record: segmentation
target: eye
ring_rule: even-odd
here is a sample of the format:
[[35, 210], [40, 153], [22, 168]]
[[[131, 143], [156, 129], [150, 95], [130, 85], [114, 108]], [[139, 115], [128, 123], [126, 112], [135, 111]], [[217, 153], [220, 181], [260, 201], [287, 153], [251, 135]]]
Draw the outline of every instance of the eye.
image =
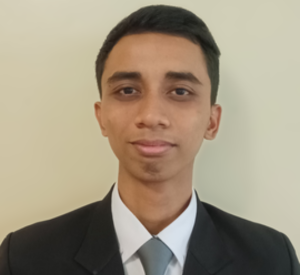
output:
[[137, 92], [134, 88], [128, 87], [124, 87], [126, 88], [122, 88], [120, 91], [121, 94], [127, 95], [131, 95], [136, 93]]
[[175, 92], [175, 95], [183, 96], [184, 95], [189, 95], [190, 93], [189, 91], [183, 88], [177, 88], [171, 92], [174, 94]]

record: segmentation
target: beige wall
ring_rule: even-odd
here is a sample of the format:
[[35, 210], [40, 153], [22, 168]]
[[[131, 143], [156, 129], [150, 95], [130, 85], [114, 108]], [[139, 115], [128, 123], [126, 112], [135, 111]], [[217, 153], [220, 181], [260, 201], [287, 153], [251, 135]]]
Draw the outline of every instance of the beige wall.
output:
[[223, 105], [224, 113], [220, 132], [216, 141], [205, 143], [195, 164], [194, 184], [202, 199], [237, 215], [268, 225], [286, 233], [300, 254], [300, 202], [299, 198], [300, 188], [300, 151], [300, 100], [299, 77], [300, 59], [299, 16], [300, 4], [299, 0], [253, 0], [249, 1], [233, 0], [140, 1], [62, 0], [0, 0], [0, 157], [0, 239], [10, 232], [29, 224], [56, 216], [103, 197], [117, 177], [117, 161], [110, 149], [107, 140], [102, 137], [93, 114], [93, 104], [98, 98], [94, 72], [95, 58], [106, 34], [119, 20], [140, 6], [161, 3], [183, 6], [195, 12], [208, 24], [222, 51], [221, 66], [221, 82], [219, 103]]

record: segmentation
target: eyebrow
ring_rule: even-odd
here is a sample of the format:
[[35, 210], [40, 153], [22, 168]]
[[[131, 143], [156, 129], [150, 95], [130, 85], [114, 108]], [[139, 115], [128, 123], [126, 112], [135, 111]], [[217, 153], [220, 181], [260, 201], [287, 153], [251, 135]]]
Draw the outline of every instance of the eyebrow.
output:
[[[142, 77], [141, 73], [137, 72], [136, 72], [117, 71], [119, 72], [115, 72], [112, 76], [108, 78], [107, 83], [111, 84], [118, 81], [125, 80], [136, 80], [141, 81]], [[202, 84], [197, 77], [193, 74], [189, 72], [180, 72], [170, 71], [165, 74], [165, 78], [171, 80], [182, 80], [189, 81], [189, 82], [202, 85]]]
[[142, 78], [141, 74], [138, 72], [125, 72], [119, 71], [121, 72], [115, 72], [112, 76], [108, 78], [107, 83], [110, 84], [111, 84], [118, 81], [125, 80], [129, 80], [127, 79], [134, 80], [141, 80]]
[[173, 80], [183, 80], [188, 81], [195, 84], [199, 84], [202, 85], [202, 84], [198, 78], [196, 76], [189, 72], [180, 72], [170, 71], [168, 72], [167, 72], [165, 77], [168, 79]]

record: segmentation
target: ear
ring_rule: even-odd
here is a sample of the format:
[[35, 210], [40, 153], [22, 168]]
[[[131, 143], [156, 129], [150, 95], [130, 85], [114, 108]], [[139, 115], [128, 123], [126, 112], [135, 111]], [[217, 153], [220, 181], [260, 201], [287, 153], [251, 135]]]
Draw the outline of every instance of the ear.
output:
[[101, 106], [101, 102], [96, 102], [94, 105], [95, 115], [98, 122], [103, 136], [106, 137], [107, 137], [107, 133], [106, 129], [103, 124], [102, 117]]
[[209, 123], [205, 134], [204, 137], [205, 139], [209, 140], [213, 140], [216, 136], [217, 135], [220, 123], [221, 116], [222, 110], [221, 106], [217, 104], [211, 106], [211, 111]]

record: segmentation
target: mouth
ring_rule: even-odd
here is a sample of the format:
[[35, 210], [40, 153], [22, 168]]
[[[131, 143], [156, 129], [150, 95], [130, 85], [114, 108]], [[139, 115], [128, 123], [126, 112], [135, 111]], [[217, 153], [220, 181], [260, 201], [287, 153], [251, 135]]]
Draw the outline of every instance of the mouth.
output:
[[160, 140], [139, 140], [137, 141], [131, 142], [131, 143], [137, 150], [141, 155], [149, 157], [154, 157], [161, 156], [169, 152], [175, 145], [175, 144], [166, 141]]

